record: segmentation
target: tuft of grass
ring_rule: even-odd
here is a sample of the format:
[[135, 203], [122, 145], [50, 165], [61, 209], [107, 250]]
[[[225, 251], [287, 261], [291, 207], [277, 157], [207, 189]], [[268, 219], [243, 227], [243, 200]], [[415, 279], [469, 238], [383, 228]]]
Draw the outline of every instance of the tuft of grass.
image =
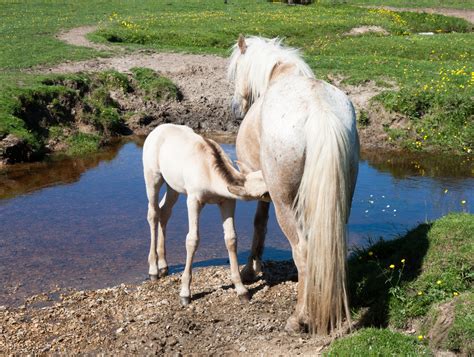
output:
[[83, 133], [77, 133], [67, 139], [66, 141], [68, 145], [67, 154], [73, 156], [79, 156], [84, 155], [95, 152], [99, 149], [100, 145], [100, 138], [98, 135]]
[[456, 300], [453, 325], [448, 334], [447, 339], [441, 347], [464, 354], [465, 355], [470, 356], [474, 355], [474, 292], [470, 292], [462, 295]]
[[357, 123], [358, 123], [360, 127], [366, 127], [370, 124], [370, 120], [367, 112], [363, 110], [361, 110], [358, 115], [357, 118]]
[[433, 356], [432, 352], [425, 346], [417, 341], [414, 337], [404, 335], [400, 333], [391, 331], [387, 329], [366, 328], [358, 331], [350, 336], [337, 340], [331, 344], [328, 351], [323, 355], [330, 356]]
[[437, 349], [454, 351], [463, 355], [470, 356], [474, 354], [474, 292], [471, 291], [460, 294], [454, 291], [452, 299], [446, 302], [433, 305], [424, 318], [421, 328], [421, 332], [426, 336], [431, 347]]
[[175, 84], [171, 80], [148, 68], [135, 67], [130, 70], [132, 72], [134, 80], [137, 82], [137, 87], [141, 89], [145, 94], [145, 98], [158, 101], [158, 102], [166, 100], [174, 100], [179, 99], [180, 95], [179, 91]]
[[96, 77], [99, 82], [105, 87], [109, 89], [120, 89], [125, 93], [133, 91], [133, 88], [131, 84], [128, 76], [124, 73], [119, 72], [114, 70], [108, 70], [101, 72], [97, 73]]

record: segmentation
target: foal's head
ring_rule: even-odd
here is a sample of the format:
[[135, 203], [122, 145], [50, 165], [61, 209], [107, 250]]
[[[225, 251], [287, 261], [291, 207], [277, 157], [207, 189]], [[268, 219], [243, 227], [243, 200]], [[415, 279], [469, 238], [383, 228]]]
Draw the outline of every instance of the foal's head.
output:
[[254, 172], [246, 173], [245, 178], [242, 185], [229, 185], [228, 188], [229, 192], [240, 197], [241, 199], [246, 200], [260, 200], [270, 202], [270, 197], [261, 171], [256, 171]]
[[245, 38], [240, 34], [238, 41], [233, 47], [228, 70], [228, 76], [230, 80], [234, 82], [235, 87], [234, 94], [232, 101], [232, 111], [237, 119], [242, 119], [254, 101], [262, 95], [267, 88], [273, 73], [275, 67], [281, 64], [290, 64], [295, 66], [296, 72], [307, 77], [314, 78], [313, 73], [309, 67], [302, 59], [299, 54], [298, 50], [291, 48], [282, 46], [280, 38], [269, 39], [258, 37], [253, 37]]

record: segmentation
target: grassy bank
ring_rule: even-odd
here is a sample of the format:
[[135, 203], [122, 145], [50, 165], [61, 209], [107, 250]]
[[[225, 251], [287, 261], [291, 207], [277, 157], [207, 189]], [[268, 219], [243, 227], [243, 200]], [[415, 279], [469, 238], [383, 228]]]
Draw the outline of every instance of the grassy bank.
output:
[[0, 159], [8, 163], [37, 160], [49, 152], [62, 152], [69, 155], [83, 155], [95, 151], [112, 137], [130, 132], [126, 120], [136, 111], [124, 109], [119, 103], [119, 98], [126, 102], [129, 97], [139, 97], [150, 103], [158, 103], [164, 100], [177, 99], [179, 92], [175, 85], [168, 79], [149, 69], [143, 68], [133, 68], [130, 75], [111, 70], [92, 74], [81, 73], [69, 75], [39, 76], [34, 83], [25, 88], [8, 88], [0, 93], [0, 137], [12, 134], [17, 141], [8, 147], [0, 148]]
[[[347, 351], [372, 351], [373, 355], [384, 355], [394, 348], [394, 343], [398, 345], [396, 349], [401, 355], [430, 354], [423, 345], [435, 350], [449, 350], [467, 355], [474, 353], [474, 316], [472, 308], [474, 301], [473, 287], [474, 255], [473, 235], [474, 229], [474, 215], [466, 214], [451, 214], [429, 224], [422, 224], [399, 239], [386, 242], [379, 242], [365, 250], [356, 252], [350, 260], [349, 267], [351, 299], [355, 314], [361, 326], [371, 327], [335, 343], [328, 354], [343, 355]], [[406, 336], [406, 331], [410, 331], [411, 336]]]
[[[3, 20], [0, 26], [0, 32], [4, 40], [0, 45], [0, 92], [7, 93], [12, 88], [25, 88], [38, 83], [38, 75], [24, 73], [23, 69], [41, 65], [49, 65], [68, 60], [78, 60], [112, 53], [67, 45], [54, 37], [61, 30], [83, 25], [100, 24], [99, 32], [89, 36], [94, 40], [132, 49], [143, 48], [200, 53], [210, 53], [226, 56], [229, 48], [240, 33], [270, 37], [283, 36], [287, 44], [301, 48], [308, 62], [319, 77], [342, 76], [347, 84], [363, 84], [371, 80], [389, 90], [373, 99], [391, 111], [401, 113], [406, 119], [404, 125], [386, 126], [386, 132], [395, 145], [418, 151], [437, 150], [465, 153], [472, 152], [474, 106], [472, 100], [474, 94], [473, 59], [474, 38], [471, 33], [472, 25], [461, 19], [435, 15], [362, 8], [354, 5], [359, 2], [340, 4], [332, 2], [293, 7], [265, 1], [230, 1], [226, 6], [222, 0], [202, 1], [198, 0], [158, 2], [149, 0], [137, 2], [80, 0], [76, 2], [36, 1], [29, 2], [2, 1]], [[355, 36], [345, 35], [353, 28], [361, 26], [379, 26], [389, 32], [388, 36], [372, 33]], [[0, 135], [5, 135], [5, 114], [10, 101], [0, 97]], [[460, 7], [463, 1], [450, 1], [446, 6]], [[424, 6], [424, 0], [410, 2], [410, 6]], [[400, 0], [390, 4], [404, 6], [404, 2]], [[419, 35], [420, 32], [434, 32], [429, 36]], [[377, 4], [370, 1], [362, 4]]]

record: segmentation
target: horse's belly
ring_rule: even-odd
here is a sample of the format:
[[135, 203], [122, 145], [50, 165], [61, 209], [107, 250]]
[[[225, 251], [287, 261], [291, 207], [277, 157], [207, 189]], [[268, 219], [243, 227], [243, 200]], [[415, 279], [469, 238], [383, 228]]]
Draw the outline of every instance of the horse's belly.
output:
[[236, 142], [236, 151], [238, 160], [249, 166], [254, 171], [260, 170], [260, 109], [262, 101], [260, 98], [252, 106], [246, 115], [240, 126]]

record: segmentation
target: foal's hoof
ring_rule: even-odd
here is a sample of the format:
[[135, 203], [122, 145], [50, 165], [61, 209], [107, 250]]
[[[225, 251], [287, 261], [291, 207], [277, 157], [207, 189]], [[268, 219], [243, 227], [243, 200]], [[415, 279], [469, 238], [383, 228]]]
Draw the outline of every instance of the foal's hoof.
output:
[[182, 306], [186, 306], [190, 304], [191, 300], [190, 297], [180, 297], [180, 302]]
[[247, 292], [241, 295], [239, 295], [239, 298], [240, 302], [245, 304], [249, 303], [250, 299], [250, 294]]
[[159, 277], [158, 275], [154, 275], [150, 274], [149, 277], [151, 281], [157, 281]]
[[257, 280], [257, 276], [255, 272], [252, 268], [244, 267], [240, 274], [241, 274], [241, 279], [244, 284], [249, 284], [254, 282]]
[[168, 267], [164, 267], [166, 268], [160, 268], [158, 273], [158, 277], [161, 278], [162, 278], [168, 275], [169, 270]]

